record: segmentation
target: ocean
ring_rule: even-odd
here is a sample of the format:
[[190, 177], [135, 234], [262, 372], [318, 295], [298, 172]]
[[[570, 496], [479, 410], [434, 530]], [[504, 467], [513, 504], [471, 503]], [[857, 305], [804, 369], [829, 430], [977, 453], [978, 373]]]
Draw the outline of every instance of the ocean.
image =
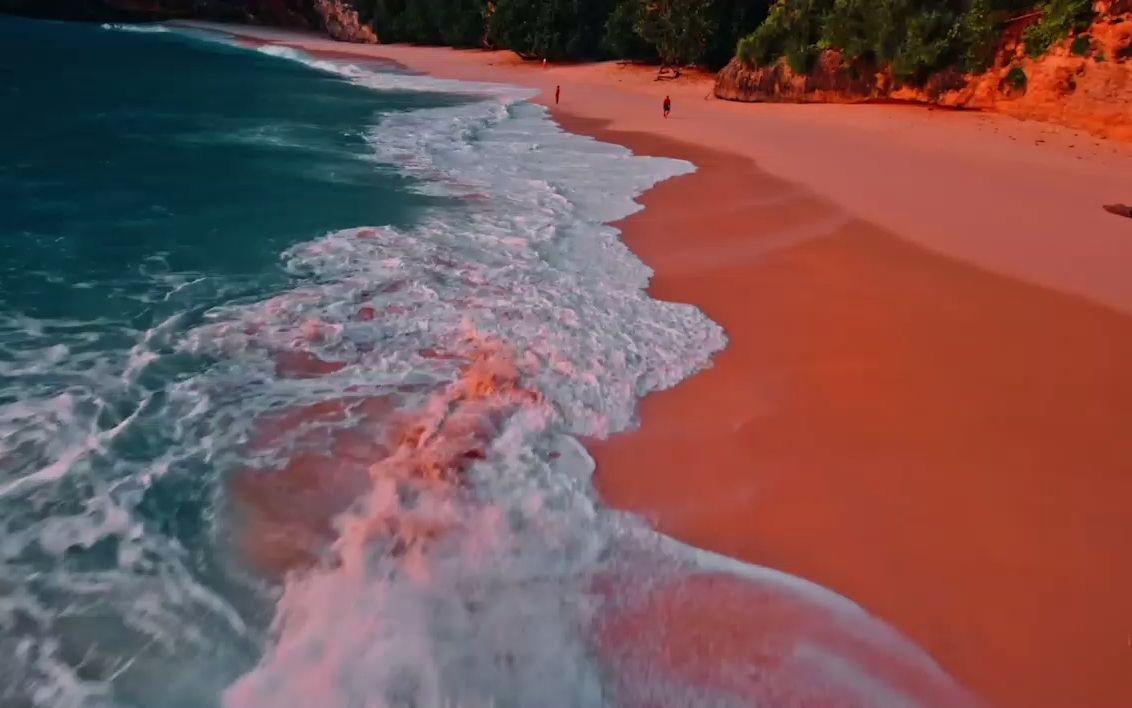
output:
[[[748, 705], [749, 700], [603, 650], [600, 627], [642, 587], [686, 573], [711, 572], [762, 584], [837, 619], [838, 631], [940, 684], [947, 679], [923, 654], [846, 600], [802, 581], [713, 556], [657, 536], [641, 520], [604, 508], [591, 490], [592, 461], [578, 440], [631, 428], [639, 398], [702, 370], [727, 342], [721, 329], [693, 306], [654, 300], [644, 292], [651, 274], [607, 224], [637, 210], [634, 198], [658, 181], [695, 169], [683, 161], [648, 157], [561, 130], [521, 87], [439, 80], [384, 63], [323, 60], [286, 47], [242, 47], [224, 36], [183, 29], [58, 24], [0, 18], [0, 386], [0, 704], [6, 706], [614, 706], [661, 695], [663, 705]], [[917, 703], [830, 649], [750, 668], [781, 694], [781, 672], [812, 676], [807, 695], [885, 696], [889, 705]], [[820, 646], [821, 627], [805, 631]]]

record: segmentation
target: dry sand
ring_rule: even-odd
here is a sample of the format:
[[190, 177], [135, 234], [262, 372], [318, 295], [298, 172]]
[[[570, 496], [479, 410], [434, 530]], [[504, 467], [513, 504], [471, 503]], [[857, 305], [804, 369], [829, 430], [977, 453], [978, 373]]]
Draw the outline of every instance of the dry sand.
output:
[[[529, 84], [549, 93], [561, 84], [564, 105], [554, 113], [566, 128], [628, 145], [639, 153], [681, 157], [697, 164], [699, 172], [661, 184], [642, 198], [647, 209], [621, 223], [628, 244], [657, 271], [652, 290], [656, 297], [694, 303], [727, 329], [731, 342], [709, 371], [643, 401], [640, 430], [590, 445], [598, 461], [597, 485], [608, 503], [646, 515], [664, 532], [695, 545], [807, 578], [850, 597], [915, 640], [960, 681], [993, 706], [1132, 706], [1132, 570], [1125, 548], [1132, 527], [1132, 222], [1101, 211], [1102, 203], [1132, 200], [1132, 150], [1066, 130], [1007, 118], [890, 106], [754, 106], [707, 100], [709, 77], [654, 83], [648, 69], [607, 64], [540, 69], [500, 53], [381, 46], [356, 48], [303, 38], [302, 45], [381, 56], [439, 76]], [[703, 608], [670, 610], [672, 622], [703, 628]], [[673, 96], [673, 118], [659, 115], [662, 95]]]

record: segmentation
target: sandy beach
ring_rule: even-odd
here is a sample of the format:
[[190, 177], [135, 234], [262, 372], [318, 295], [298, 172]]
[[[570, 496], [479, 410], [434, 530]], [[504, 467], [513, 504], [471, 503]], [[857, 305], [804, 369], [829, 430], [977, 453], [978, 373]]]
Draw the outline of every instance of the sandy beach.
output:
[[[1132, 221], [1102, 212], [1103, 203], [1132, 201], [1132, 148], [1058, 127], [995, 116], [892, 106], [740, 105], [709, 99], [710, 76], [656, 83], [649, 68], [605, 64], [540, 68], [503, 53], [388, 46], [351, 46], [268, 31], [246, 30], [250, 37], [387, 59], [437, 76], [515, 83], [540, 88], [545, 103], [561, 85], [562, 103], [550, 108], [564, 128], [628, 146], [637, 153], [686, 158], [698, 171], [664, 182], [643, 196], [644, 210], [620, 223], [626, 242], [656, 273], [650, 291], [658, 298], [694, 304], [726, 329], [730, 342], [708, 371], [642, 401], [639, 430], [589, 444], [598, 464], [596, 486], [608, 504], [641, 514], [663, 532], [690, 544], [812, 580], [855, 601], [923, 647], [945, 670], [990, 706], [1132, 706], [1132, 570], [1123, 547], [1132, 527]], [[669, 607], [672, 623], [707, 627], [702, 608]], [[660, 116], [663, 95], [674, 101], [672, 118]]]

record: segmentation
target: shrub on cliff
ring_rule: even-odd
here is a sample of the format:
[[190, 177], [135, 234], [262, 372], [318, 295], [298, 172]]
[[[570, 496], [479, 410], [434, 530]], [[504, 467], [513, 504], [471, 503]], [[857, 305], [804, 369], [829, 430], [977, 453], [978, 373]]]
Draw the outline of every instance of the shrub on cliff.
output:
[[1011, 92], [1019, 93], [1024, 93], [1027, 87], [1028, 82], [1028, 78], [1024, 70], [1018, 66], [1013, 66], [1003, 79], [1001, 88]]
[[784, 57], [795, 72], [802, 73], [808, 71], [813, 59], [820, 50], [822, 24], [820, 20], [830, 4], [829, 0], [777, 0], [770, 8], [767, 16], [755, 31], [740, 40], [737, 47], [737, 56], [746, 67], [767, 66]]
[[971, 0], [966, 10], [960, 17], [954, 29], [953, 39], [955, 47], [954, 61], [958, 69], [965, 72], [981, 72], [987, 69], [993, 61], [1000, 37], [999, 31], [1008, 14], [1015, 11], [1013, 6], [1018, 3], [1000, 3], [998, 8], [992, 0]]
[[1071, 32], [1087, 29], [1093, 17], [1093, 0], [1048, 0], [1039, 5], [1041, 19], [1036, 23], [1027, 27], [1023, 34], [1023, 39], [1027, 53], [1035, 57], [1045, 53], [1053, 43], [1068, 36]]
[[921, 80], [927, 72], [939, 66], [955, 44], [959, 16], [950, 3], [933, 0], [834, 0], [822, 21], [821, 41], [826, 46], [841, 49], [850, 61], [866, 60], [878, 64], [891, 66], [893, 74], [899, 81]]
[[[864, 65], [889, 68], [899, 83], [921, 84], [931, 74], [948, 67], [967, 72], [984, 70], [992, 62], [1002, 26], [1012, 15], [1028, 5], [1027, 0], [777, 0], [763, 23], [738, 43], [736, 55], [746, 67], [767, 66], [783, 58], [797, 72], [808, 72], [815, 56], [823, 49], [838, 49], [852, 66]], [[1050, 4], [1086, 3], [1090, 0], [1048, 0]], [[1050, 18], [1062, 18], [1067, 11], [1059, 10]], [[1063, 20], [1050, 20], [1061, 27]]]

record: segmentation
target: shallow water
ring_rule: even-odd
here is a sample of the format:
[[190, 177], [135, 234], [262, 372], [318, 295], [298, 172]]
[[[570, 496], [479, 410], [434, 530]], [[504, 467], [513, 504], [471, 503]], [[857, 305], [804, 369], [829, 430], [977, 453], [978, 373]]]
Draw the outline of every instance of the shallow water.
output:
[[[563, 133], [521, 88], [436, 80], [383, 66], [320, 61], [286, 48], [245, 49], [195, 34], [1, 20], [4, 86], [17, 110], [1, 116], [0, 352], [0, 650], [16, 659], [0, 666], [0, 697], [6, 705], [532, 706], [673, 705], [784, 705], [835, 696], [837, 705], [902, 705], [960, 694], [925, 655], [847, 601], [802, 581], [681, 547], [597, 503], [589, 483], [593, 464], [576, 439], [631, 427], [639, 397], [695, 373], [726, 343], [720, 328], [691, 306], [653, 300], [644, 293], [650, 274], [604, 223], [635, 211], [634, 195], [693, 166]], [[726, 680], [671, 665], [665, 648], [688, 631], [688, 601], [701, 578], [719, 578], [755, 599], [743, 614], [760, 649], [738, 646]]]

